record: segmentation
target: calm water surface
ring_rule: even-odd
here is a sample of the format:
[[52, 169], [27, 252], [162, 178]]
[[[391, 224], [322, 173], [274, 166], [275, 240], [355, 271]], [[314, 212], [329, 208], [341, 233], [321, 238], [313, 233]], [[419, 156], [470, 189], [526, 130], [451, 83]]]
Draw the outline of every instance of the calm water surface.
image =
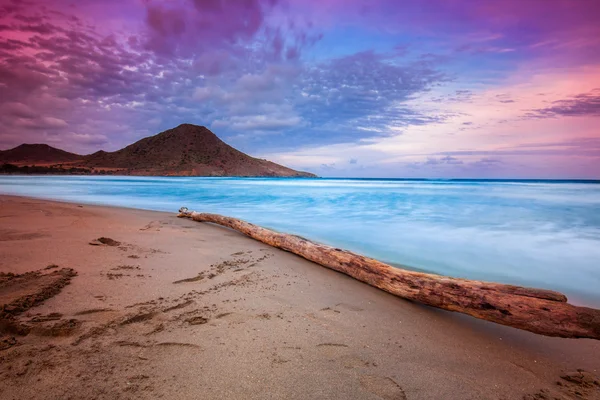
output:
[[175, 212], [182, 206], [198, 211], [218, 213], [241, 218], [257, 224], [345, 248], [386, 261], [446, 275], [527, 285], [559, 290], [567, 294], [573, 303], [600, 306], [600, 182], [399, 180], [215, 178], [0, 176], [0, 193], [69, 201]]

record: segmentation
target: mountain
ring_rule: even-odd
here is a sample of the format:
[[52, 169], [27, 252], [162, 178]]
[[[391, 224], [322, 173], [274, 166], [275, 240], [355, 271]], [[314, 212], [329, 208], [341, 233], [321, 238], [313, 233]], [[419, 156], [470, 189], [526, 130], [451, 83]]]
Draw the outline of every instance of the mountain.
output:
[[[47, 164], [51, 162], [58, 164], [69, 162], [69, 166], [86, 169], [92, 172], [108, 173], [121, 175], [186, 176], [239, 176], [294, 177], [314, 177], [315, 175], [305, 172], [297, 171], [269, 161], [251, 157], [226, 144], [206, 127], [187, 124], [182, 125], [150, 137], [142, 139], [120, 150], [113, 152], [101, 151], [85, 156], [65, 152], [46, 145], [24, 145], [0, 153], [0, 163], [18, 162], [22, 164], [21, 160], [28, 159], [30, 164]], [[49, 147], [48, 154], [42, 157], [41, 151], [32, 151], [40, 146]], [[50, 159], [52, 154], [58, 155], [54, 160]], [[24, 150], [32, 148], [31, 154]], [[5, 158], [6, 154], [10, 154], [12, 158]], [[14, 153], [20, 154], [16, 159]]]
[[83, 159], [83, 156], [61, 150], [45, 144], [23, 144], [15, 148], [3, 151], [0, 151], [0, 162], [4, 163], [25, 164], [40, 164], [72, 162]]

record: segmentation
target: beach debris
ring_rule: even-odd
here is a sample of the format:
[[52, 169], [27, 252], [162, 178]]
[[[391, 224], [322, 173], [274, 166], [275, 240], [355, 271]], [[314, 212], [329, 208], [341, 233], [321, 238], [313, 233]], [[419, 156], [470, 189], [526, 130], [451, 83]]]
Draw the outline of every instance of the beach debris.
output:
[[100, 246], [104, 245], [113, 247], [120, 246], [121, 242], [115, 240], [107, 237], [101, 237], [99, 238], [89, 242], [90, 245], [96, 246]]
[[200, 222], [214, 223], [240, 232], [252, 238], [274, 247], [293, 253], [318, 264], [350, 276], [356, 279], [400, 297], [438, 308], [463, 313], [478, 318], [548, 336], [571, 338], [590, 338], [600, 340], [600, 310], [569, 304], [565, 295], [555, 291], [488, 282], [455, 278], [397, 268], [373, 259], [346, 250], [335, 248], [308, 240], [299, 236], [276, 232], [239, 219], [214, 214], [193, 212], [182, 206], [178, 216]]

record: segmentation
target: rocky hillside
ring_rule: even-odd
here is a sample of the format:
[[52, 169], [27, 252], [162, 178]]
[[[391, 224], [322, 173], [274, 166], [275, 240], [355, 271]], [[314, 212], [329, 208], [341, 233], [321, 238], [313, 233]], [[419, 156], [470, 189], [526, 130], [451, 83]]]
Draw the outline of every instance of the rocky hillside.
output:
[[22, 144], [15, 148], [3, 151], [0, 151], [0, 163], [21, 164], [44, 164], [53, 163], [57, 164], [61, 163], [72, 162], [83, 159], [83, 156], [55, 148], [46, 144]]
[[[314, 177], [313, 174], [294, 170], [266, 160], [254, 158], [226, 144], [206, 127], [187, 124], [183, 124], [177, 127], [147, 138], [142, 139], [120, 150], [113, 152], [101, 151], [85, 156], [65, 152], [46, 145], [22, 145], [14, 149], [0, 153], [0, 162], [9, 163], [20, 163], [24, 158], [46, 164], [53, 161], [57, 164], [69, 161], [78, 161], [70, 164], [74, 167], [81, 167], [96, 171], [121, 175], [186, 176], [236, 176], [293, 177]], [[13, 156], [19, 148], [37, 148], [41, 146], [52, 149], [57, 156], [53, 159], [50, 151], [43, 158], [39, 151], [34, 152], [39, 158], [19, 150], [19, 156]], [[12, 158], [3, 158], [4, 153], [10, 153]]]

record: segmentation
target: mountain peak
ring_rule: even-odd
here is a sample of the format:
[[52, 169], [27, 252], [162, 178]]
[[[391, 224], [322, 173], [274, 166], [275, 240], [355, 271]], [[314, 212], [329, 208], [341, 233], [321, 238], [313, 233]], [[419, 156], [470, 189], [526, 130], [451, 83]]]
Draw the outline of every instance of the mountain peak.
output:
[[267, 161], [254, 158], [230, 146], [223, 141], [207, 127], [185, 123], [155, 135], [144, 138], [118, 151], [100, 154], [96, 153], [86, 157], [85, 165], [89, 167], [117, 169], [131, 174], [142, 175], [180, 175], [203, 176], [314, 176], [310, 174], [301, 172]]
[[211, 130], [204, 126], [186, 123], [178, 125], [177, 127], [165, 131], [153, 136], [169, 135], [174, 136], [188, 135], [200, 136], [209, 136], [213, 137], [218, 138]]
[[183, 123], [172, 129], [175, 130], [186, 129], [205, 130], [210, 131], [208, 128], [202, 125], [198, 125], [187, 123]]
[[24, 143], [20, 145], [12, 149], [12, 150], [21, 149], [37, 149], [35, 148], [42, 149], [54, 149], [53, 147], [47, 144], [41, 143]]

